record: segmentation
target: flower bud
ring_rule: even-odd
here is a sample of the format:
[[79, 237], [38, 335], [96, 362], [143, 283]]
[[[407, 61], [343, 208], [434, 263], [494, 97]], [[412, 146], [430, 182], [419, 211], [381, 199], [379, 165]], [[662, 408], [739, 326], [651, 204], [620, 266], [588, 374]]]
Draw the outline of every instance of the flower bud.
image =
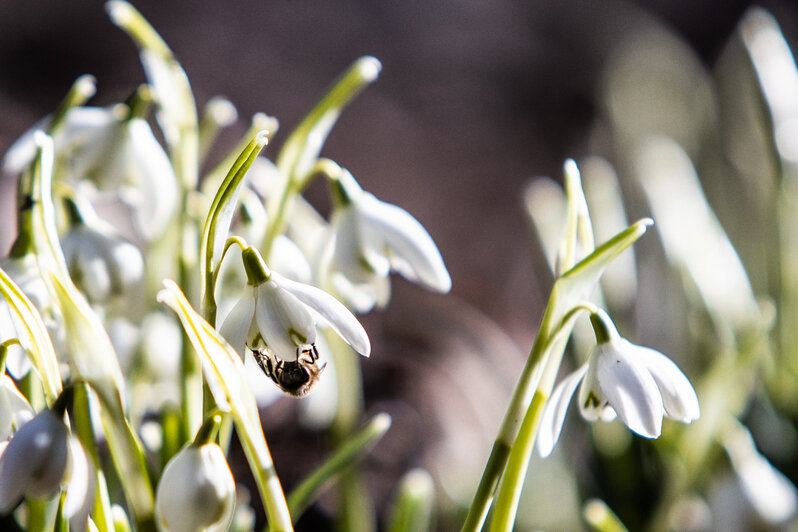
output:
[[41, 412], [17, 431], [0, 459], [0, 514], [5, 514], [13, 510], [23, 497], [46, 498], [58, 493], [68, 465], [68, 432], [66, 426], [56, 413], [48, 409]]
[[188, 445], [172, 458], [165, 468], [157, 488], [156, 503], [156, 515], [158, 524], [161, 529], [171, 532], [194, 532], [205, 528], [210, 532], [227, 530], [232, 520], [235, 507], [235, 483], [224, 455], [220, 447], [213, 443], [200, 445]]

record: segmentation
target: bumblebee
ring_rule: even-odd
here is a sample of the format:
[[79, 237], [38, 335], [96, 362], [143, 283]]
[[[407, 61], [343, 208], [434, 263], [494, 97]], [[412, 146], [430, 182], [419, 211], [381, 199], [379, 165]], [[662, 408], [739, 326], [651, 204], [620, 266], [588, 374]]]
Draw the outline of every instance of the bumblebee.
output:
[[284, 392], [295, 397], [303, 397], [313, 388], [320, 378], [322, 372], [326, 366], [326, 363], [319, 365], [319, 354], [315, 345], [311, 344], [297, 348], [297, 359], [293, 361], [284, 361], [267, 349], [250, 349], [255, 360], [267, 376]]

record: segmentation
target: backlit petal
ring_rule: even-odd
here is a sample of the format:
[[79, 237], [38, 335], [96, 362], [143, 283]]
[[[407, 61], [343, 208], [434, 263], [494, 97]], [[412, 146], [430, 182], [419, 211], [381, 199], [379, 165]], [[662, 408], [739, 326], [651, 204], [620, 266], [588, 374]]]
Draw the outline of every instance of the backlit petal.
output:
[[643, 364], [638, 363], [621, 348], [622, 344], [615, 342], [599, 346], [594, 355], [598, 380], [604, 395], [618, 415], [631, 430], [644, 437], [655, 438], [660, 435], [664, 409], [661, 396], [656, 383]]
[[690, 382], [678, 367], [666, 356], [653, 349], [632, 345], [634, 352], [633, 356], [646, 367], [656, 382], [661, 394], [666, 414], [672, 418], [685, 423], [690, 423], [700, 417], [700, 410], [697, 396]]
[[222, 323], [219, 329], [220, 334], [234, 347], [239, 354], [244, 353], [248, 333], [254, 318], [255, 310], [255, 288], [248, 285], [246, 295], [235, 304]]
[[283, 360], [296, 360], [296, 348], [301, 345], [315, 343], [316, 333], [315, 321], [309, 309], [296, 297], [285, 289], [284, 283], [300, 284], [286, 279], [272, 271], [272, 278], [257, 287], [255, 318], [260, 332], [270, 349]]
[[451, 279], [438, 249], [431, 237], [421, 224], [405, 210], [397, 206], [379, 200], [370, 194], [364, 193], [356, 206], [363, 219], [363, 236], [365, 245], [376, 248], [379, 253], [384, 252], [383, 246], [390, 250], [393, 267], [401, 274], [413, 280], [417, 280], [428, 288], [440, 292], [448, 292], [451, 288]]
[[318, 313], [333, 329], [340, 336], [359, 353], [364, 356], [370, 356], [370, 342], [367, 334], [358, 320], [341, 302], [327, 292], [313, 286], [291, 281], [273, 273], [273, 279], [276, 277], [281, 287], [288, 291], [297, 299]]
[[582, 380], [589, 366], [586, 362], [574, 372], [565, 377], [554, 389], [544, 409], [540, 423], [537, 439], [538, 451], [543, 458], [550, 455], [559, 438], [569, 403], [578, 385]]

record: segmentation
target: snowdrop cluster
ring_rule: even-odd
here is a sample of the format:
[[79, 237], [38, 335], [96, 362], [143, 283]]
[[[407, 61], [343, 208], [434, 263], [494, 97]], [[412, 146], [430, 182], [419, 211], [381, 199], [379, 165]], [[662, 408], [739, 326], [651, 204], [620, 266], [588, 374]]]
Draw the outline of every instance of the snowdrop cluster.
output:
[[[262, 152], [276, 135], [277, 120], [258, 112], [242, 142], [215, 168], [202, 168], [217, 132], [236, 121], [236, 109], [226, 99], [212, 99], [200, 117], [187, 76], [164, 41], [129, 3], [112, 0], [105, 5], [111, 20], [131, 37], [140, 52], [146, 81], [125, 101], [105, 107], [90, 106], [97, 80], [80, 75], [59, 106], [11, 145], [3, 158], [3, 172], [18, 179], [17, 238], [2, 263], [0, 321], [1, 403], [0, 514], [14, 513], [22, 526], [53, 518], [77, 529], [227, 530], [247, 521], [247, 506], [236, 507], [236, 483], [225, 458], [231, 432], [218, 430], [223, 416], [231, 421], [251, 467], [271, 528], [290, 530], [292, 518], [260, 426], [258, 409], [284, 393], [308, 399], [300, 411], [319, 430], [333, 430], [339, 386], [360, 386], [334, 367], [336, 358], [371, 354], [369, 336], [355, 315], [388, 304], [391, 271], [437, 292], [448, 292], [452, 283], [439, 251], [424, 227], [408, 211], [367, 194], [348, 171], [320, 155], [325, 139], [343, 108], [379, 75], [380, 63], [370, 56], [357, 60], [287, 138], [273, 163]], [[326, 178], [335, 208], [327, 221], [301, 195], [315, 178]], [[105, 440], [116, 471], [107, 472], [99, 440]], [[117, 478], [123, 499], [112, 500], [107, 474]], [[369, 438], [378, 439], [389, 426], [383, 416]], [[334, 347], [323, 337], [330, 332], [345, 342]], [[323, 393], [314, 403], [312, 390], [324, 379]]]

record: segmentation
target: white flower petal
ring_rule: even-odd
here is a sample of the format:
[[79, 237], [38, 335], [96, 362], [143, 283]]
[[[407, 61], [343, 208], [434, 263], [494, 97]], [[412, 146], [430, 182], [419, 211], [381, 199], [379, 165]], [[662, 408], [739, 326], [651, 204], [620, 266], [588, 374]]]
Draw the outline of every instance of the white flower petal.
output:
[[661, 394], [666, 414], [670, 417], [684, 423], [690, 423], [700, 417], [700, 409], [698, 399], [692, 385], [682, 371], [668, 357], [653, 349], [632, 345], [634, 351], [633, 356], [646, 367], [656, 382]]
[[586, 372], [580, 388], [578, 397], [580, 413], [584, 419], [590, 422], [603, 421], [610, 421], [614, 419], [615, 413], [609, 405], [600, 384], [598, 380], [596, 360], [597, 348], [595, 348], [588, 360]]
[[363, 219], [363, 236], [366, 245], [374, 245], [378, 252], [384, 252], [380, 247], [387, 246], [392, 256], [396, 255], [399, 260], [391, 263], [401, 275], [408, 276], [413, 280], [417, 279], [428, 288], [440, 292], [448, 292], [451, 288], [451, 279], [438, 249], [431, 237], [421, 224], [405, 210], [395, 205], [380, 201], [371, 194], [365, 193], [356, 205]]
[[5, 514], [12, 510], [24, 495], [39, 498], [46, 498], [58, 492], [67, 467], [67, 428], [50, 409], [43, 411], [19, 429], [0, 458], [0, 514]]
[[296, 298], [319, 314], [333, 329], [340, 336], [359, 353], [364, 356], [370, 356], [370, 342], [367, 334], [357, 318], [337, 299], [323, 290], [310, 285], [291, 281], [273, 273], [272, 280], [278, 280], [280, 286]]
[[33, 418], [35, 414], [33, 409], [30, 405], [27, 400], [18, 390], [13, 380], [3, 373], [0, 377], [0, 442], [9, 439], [15, 431]]
[[92, 470], [83, 447], [75, 437], [69, 437], [69, 478], [67, 482], [67, 490], [63, 508], [64, 514], [70, 521], [70, 529], [79, 532], [86, 530], [89, 515], [93, 502], [93, 479]]
[[162, 234], [172, 217], [178, 201], [178, 183], [168, 156], [155, 138], [149, 125], [143, 119], [133, 119], [128, 122], [131, 156], [129, 173], [141, 195], [140, 201], [134, 207], [138, 229], [150, 241]]
[[254, 318], [256, 305], [255, 300], [255, 288], [248, 285], [246, 295], [235, 304], [226, 317], [219, 328], [220, 333], [237, 352], [241, 354], [245, 351], [248, 333], [253, 322]]
[[538, 430], [537, 443], [539, 454], [545, 458], [551, 454], [559, 438], [569, 403], [578, 385], [582, 380], [588, 368], [587, 362], [575, 371], [564, 378], [554, 389], [544, 409]]
[[315, 343], [316, 335], [316, 325], [313, 316], [303, 302], [296, 297], [285, 287], [288, 283], [304, 286], [308, 286], [285, 279], [273, 271], [271, 279], [257, 287], [255, 318], [259, 330], [268, 346], [276, 355], [285, 360], [296, 360], [296, 349], [301, 345]]
[[356, 284], [369, 282], [375, 275], [373, 270], [364, 261], [359, 222], [359, 214], [354, 205], [349, 205], [333, 213], [333, 218], [328, 231], [329, 239], [333, 242], [334, 250], [332, 258], [334, 262], [334, 267], [352, 282]]
[[659, 437], [664, 409], [661, 396], [655, 381], [642, 364], [637, 363], [622, 349], [615, 343], [599, 345], [594, 355], [598, 380], [604, 395], [618, 415], [631, 430], [642, 436], [649, 438]]

